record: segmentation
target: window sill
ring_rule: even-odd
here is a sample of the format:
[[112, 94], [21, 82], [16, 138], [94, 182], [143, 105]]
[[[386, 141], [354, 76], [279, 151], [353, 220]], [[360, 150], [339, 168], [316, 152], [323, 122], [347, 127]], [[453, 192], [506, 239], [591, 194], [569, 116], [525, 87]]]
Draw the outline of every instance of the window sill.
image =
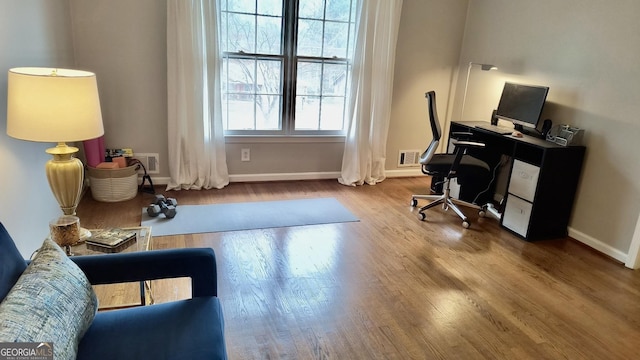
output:
[[233, 144], [234, 143], [345, 143], [345, 135], [310, 136], [306, 135], [293, 136], [271, 135], [256, 135], [252, 136], [242, 135], [225, 135], [225, 143]]

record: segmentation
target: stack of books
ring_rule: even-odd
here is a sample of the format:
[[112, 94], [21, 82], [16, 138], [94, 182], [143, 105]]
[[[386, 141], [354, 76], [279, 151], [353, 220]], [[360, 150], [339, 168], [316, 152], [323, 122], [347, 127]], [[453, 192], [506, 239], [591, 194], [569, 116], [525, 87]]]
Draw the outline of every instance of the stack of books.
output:
[[113, 253], [121, 251], [135, 243], [137, 239], [137, 235], [136, 231], [130, 230], [117, 229], [106, 229], [92, 232], [92, 236], [86, 240], [87, 249], [97, 251], [108, 253]]

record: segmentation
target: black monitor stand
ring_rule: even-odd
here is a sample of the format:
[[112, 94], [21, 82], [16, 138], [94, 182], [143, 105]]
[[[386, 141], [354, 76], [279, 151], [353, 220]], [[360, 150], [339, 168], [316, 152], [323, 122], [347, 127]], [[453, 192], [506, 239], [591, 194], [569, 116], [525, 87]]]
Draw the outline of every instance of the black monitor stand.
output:
[[543, 134], [535, 128], [526, 128], [519, 124], [514, 124], [514, 129], [526, 135], [543, 139], [545, 138]]

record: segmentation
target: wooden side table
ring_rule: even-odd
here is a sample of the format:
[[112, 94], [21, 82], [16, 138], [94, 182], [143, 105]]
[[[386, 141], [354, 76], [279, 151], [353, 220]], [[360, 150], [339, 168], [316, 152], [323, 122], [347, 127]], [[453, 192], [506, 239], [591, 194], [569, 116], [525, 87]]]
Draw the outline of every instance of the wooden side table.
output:
[[[150, 305], [154, 303], [152, 289], [150, 280], [131, 283], [115, 284], [93, 285], [95, 291], [99, 301], [99, 309], [103, 310], [123, 308], [138, 306]], [[135, 231], [137, 235], [136, 242], [124, 249], [116, 253], [125, 253], [143, 251], [148, 251], [152, 249], [152, 244], [151, 227], [125, 227], [119, 229]], [[104, 252], [88, 249], [85, 242], [83, 242], [70, 247], [74, 256], [82, 256], [109, 255], [114, 253]], [[89, 229], [93, 233], [102, 229]]]

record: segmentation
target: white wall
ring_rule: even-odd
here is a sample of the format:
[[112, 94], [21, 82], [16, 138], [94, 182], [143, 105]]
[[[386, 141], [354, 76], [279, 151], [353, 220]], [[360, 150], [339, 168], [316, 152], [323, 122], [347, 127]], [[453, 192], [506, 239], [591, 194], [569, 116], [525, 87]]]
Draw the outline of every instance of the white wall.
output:
[[[166, 161], [168, 157], [167, 122], [166, 1], [152, 0], [113, 0], [109, 1], [89, 0], [71, 0], [74, 35], [75, 55], [78, 67], [90, 69], [97, 73], [103, 106], [103, 117], [105, 124], [105, 143], [107, 147], [131, 147], [137, 153], [160, 153], [160, 173], [157, 178], [166, 178], [169, 174]], [[256, 174], [310, 172], [332, 172], [340, 169], [343, 144], [334, 142], [289, 142], [278, 139], [256, 142], [251, 139], [234, 138], [227, 141], [227, 160], [230, 174]], [[251, 162], [240, 162], [240, 148], [251, 148]]]
[[[132, 147], [135, 152], [160, 153], [161, 178], [169, 175], [166, 165], [167, 154], [166, 95], [166, 2], [158, 0], [113, 0], [109, 1], [89, 0], [71, 0], [75, 53], [78, 66], [97, 73], [103, 106], [106, 146], [111, 147]], [[434, 88], [443, 94], [443, 112], [452, 77], [460, 50], [467, 0], [442, 1], [438, 0], [404, 0], [397, 55], [391, 128], [389, 136], [388, 168], [395, 169], [398, 148], [423, 148], [427, 144], [425, 123], [424, 92]], [[251, 138], [228, 138], [226, 148], [230, 175], [253, 175], [298, 173], [337, 174], [341, 169], [343, 141], [316, 141], [308, 139], [291, 142], [286, 139], [261, 140], [257, 141]], [[240, 162], [241, 148], [251, 148], [251, 162]], [[424, 132], [415, 132], [417, 126], [424, 128]]]
[[2, 164], [2, 174], [0, 181], [0, 219], [14, 239], [23, 256], [28, 257], [37, 249], [48, 234], [48, 224], [51, 219], [61, 215], [61, 211], [49, 188], [43, 166], [50, 157], [44, 150], [54, 144], [34, 143], [14, 139], [6, 136], [7, 82], [7, 72], [10, 68], [22, 66], [73, 67], [73, 60], [69, 8], [67, 0], [0, 0], [0, 164]]
[[78, 68], [90, 70], [96, 73], [100, 93], [105, 131], [105, 144], [107, 148], [131, 148], [138, 153], [159, 153], [163, 176], [169, 175], [165, 165], [163, 170], [161, 162], [167, 160], [167, 94], [166, 59], [166, 2], [157, 0], [70, 0], [76, 64]]
[[[456, 74], [464, 28], [468, 0], [442, 1], [404, 0], [397, 44], [391, 120], [387, 145], [386, 169], [396, 173], [399, 150], [425, 150], [431, 140], [431, 131], [429, 127], [425, 93], [435, 89], [437, 96], [437, 109], [443, 128], [449, 105], [451, 87]], [[421, 175], [419, 168], [413, 168], [415, 175]]]
[[[461, 72], [465, 71], [468, 61], [493, 63], [499, 67], [499, 72], [472, 73], [465, 113], [467, 119], [487, 119], [497, 105], [502, 84], [507, 80], [551, 86], [543, 118], [551, 118], [555, 124], [566, 123], [585, 129], [586, 158], [572, 218], [570, 235], [624, 262], [640, 211], [640, 162], [637, 157], [640, 126], [638, 92], [640, 88], [640, 68], [637, 64], [640, 54], [640, 23], [636, 20], [640, 10], [640, 2], [633, 0], [622, 0], [611, 2], [596, 0], [471, 0], [460, 62]], [[460, 109], [464, 76], [457, 81], [456, 112]]]

